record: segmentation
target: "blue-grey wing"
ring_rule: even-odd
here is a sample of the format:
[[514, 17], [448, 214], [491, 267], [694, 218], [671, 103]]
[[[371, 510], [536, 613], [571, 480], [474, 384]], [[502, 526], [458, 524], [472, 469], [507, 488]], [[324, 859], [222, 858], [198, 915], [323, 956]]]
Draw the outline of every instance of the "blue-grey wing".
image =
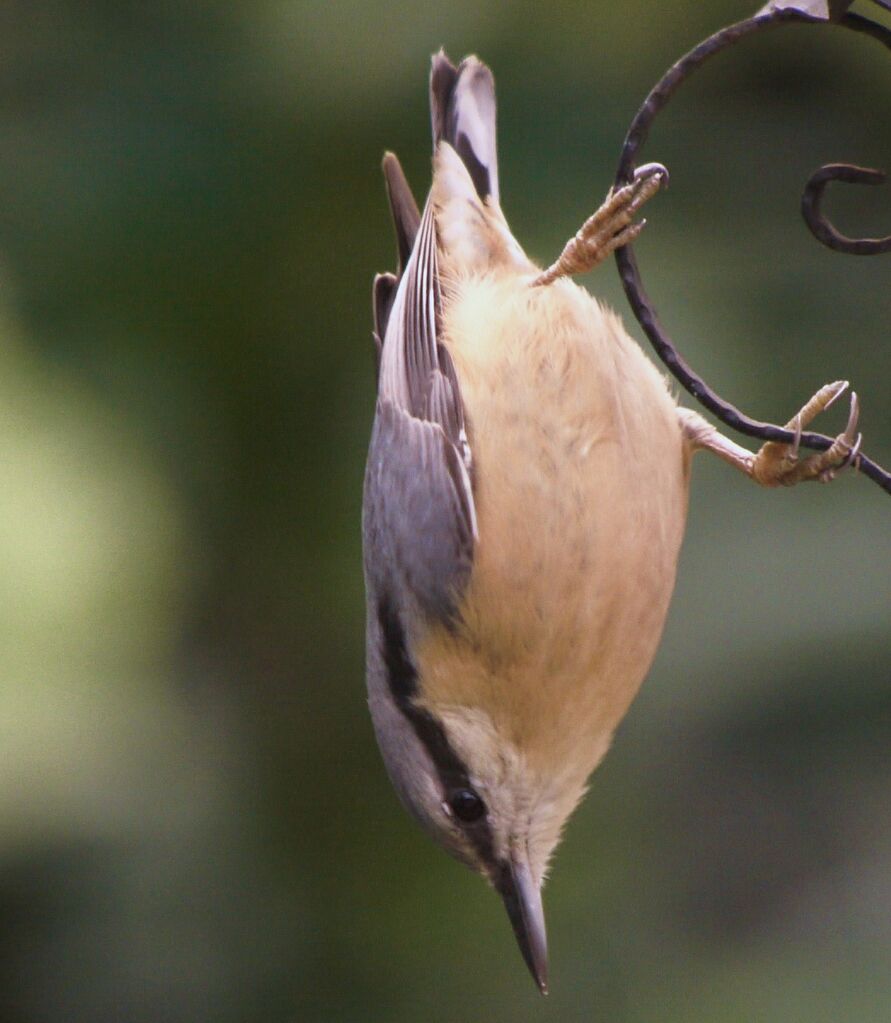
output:
[[451, 359], [441, 342], [441, 293], [438, 271], [435, 222], [429, 202], [418, 225], [408, 260], [395, 288], [390, 281], [382, 298], [386, 303], [387, 317], [377, 316], [380, 326], [385, 326], [380, 363], [378, 398], [365, 482], [364, 519], [365, 564], [370, 599], [385, 598], [404, 615], [416, 610], [428, 617], [449, 620], [470, 574], [477, 531], [472, 482], [472, 462], [459, 386]]
[[468, 579], [472, 565], [475, 525], [466, 494], [466, 471], [455, 448], [437, 424], [417, 420], [387, 401], [379, 401], [367, 466], [365, 486], [364, 539], [366, 569], [369, 585], [377, 593], [385, 593], [401, 612], [416, 608], [429, 617], [448, 621]]

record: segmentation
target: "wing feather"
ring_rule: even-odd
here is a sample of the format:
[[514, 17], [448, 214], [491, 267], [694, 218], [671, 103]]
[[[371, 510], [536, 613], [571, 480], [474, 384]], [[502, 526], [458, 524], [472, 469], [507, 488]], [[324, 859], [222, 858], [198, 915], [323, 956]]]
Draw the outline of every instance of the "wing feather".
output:
[[392, 152], [386, 152], [382, 164], [389, 201], [396, 232], [400, 275], [408, 260], [419, 228], [420, 215], [416, 202], [398, 159]]
[[365, 486], [365, 525], [366, 571], [377, 593], [398, 594], [401, 603], [414, 602], [426, 615], [448, 620], [469, 576], [477, 530], [472, 483], [472, 466], [459, 385], [449, 353], [440, 342], [442, 308], [435, 221], [431, 202], [426, 203], [411, 252], [389, 306], [381, 358], [378, 400]]

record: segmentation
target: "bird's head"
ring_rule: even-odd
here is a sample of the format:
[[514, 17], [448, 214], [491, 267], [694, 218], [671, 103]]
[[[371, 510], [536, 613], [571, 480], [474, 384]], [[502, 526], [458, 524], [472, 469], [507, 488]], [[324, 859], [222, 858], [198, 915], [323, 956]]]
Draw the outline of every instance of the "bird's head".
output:
[[587, 769], [576, 772], [532, 766], [515, 743], [506, 738], [484, 710], [463, 706], [431, 707], [418, 700], [398, 706], [387, 693], [369, 701], [379, 743], [390, 777], [405, 806], [427, 831], [447, 851], [484, 877], [501, 895], [524, 959], [542, 993], [547, 991], [547, 941], [541, 891], [549, 859], [559, 841], [563, 825], [583, 794]]

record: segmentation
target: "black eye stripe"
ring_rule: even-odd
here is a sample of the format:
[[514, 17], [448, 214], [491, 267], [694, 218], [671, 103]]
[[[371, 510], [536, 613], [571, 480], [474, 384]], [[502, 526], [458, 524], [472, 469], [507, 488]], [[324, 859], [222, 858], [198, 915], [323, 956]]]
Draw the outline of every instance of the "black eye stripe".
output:
[[[418, 687], [417, 672], [409, 651], [406, 634], [396, 607], [385, 593], [378, 597], [376, 610], [381, 631], [382, 648], [381, 653], [386, 671], [389, 688], [395, 704], [411, 725], [417, 737], [425, 748], [435, 768], [451, 812], [463, 823], [475, 825], [465, 829], [465, 835], [483, 864], [490, 865], [495, 863], [493, 838], [487, 821], [485, 804], [470, 786], [467, 768], [450, 745], [443, 724], [429, 712], [417, 706], [413, 699]], [[451, 805], [451, 797], [459, 791], [466, 792], [479, 801], [481, 811], [471, 820], [463, 820]]]

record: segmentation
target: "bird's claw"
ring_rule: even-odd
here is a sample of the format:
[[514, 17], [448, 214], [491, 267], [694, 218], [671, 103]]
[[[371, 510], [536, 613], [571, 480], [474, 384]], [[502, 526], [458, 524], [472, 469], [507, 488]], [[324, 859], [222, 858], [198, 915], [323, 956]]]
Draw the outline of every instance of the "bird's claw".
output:
[[635, 240], [643, 229], [647, 221], [633, 222], [634, 218], [646, 202], [662, 187], [668, 185], [669, 177], [667, 169], [659, 163], [648, 163], [637, 169], [631, 182], [609, 192], [604, 202], [567, 243], [559, 258], [533, 281], [534, 286], [545, 285], [560, 277], [573, 275], [591, 270], [617, 249]]
[[752, 468], [752, 477], [765, 486], [791, 485], [814, 478], [821, 482], [830, 482], [840, 470], [856, 463], [862, 441], [862, 435], [856, 431], [859, 418], [859, 401], [855, 392], [851, 392], [849, 417], [844, 431], [837, 436], [830, 448], [801, 459], [799, 453], [802, 430], [820, 413], [832, 405], [848, 388], [848, 381], [836, 381], [821, 388], [786, 425], [786, 429], [794, 431], [795, 439], [791, 444], [773, 441], [766, 442], [755, 456]]

